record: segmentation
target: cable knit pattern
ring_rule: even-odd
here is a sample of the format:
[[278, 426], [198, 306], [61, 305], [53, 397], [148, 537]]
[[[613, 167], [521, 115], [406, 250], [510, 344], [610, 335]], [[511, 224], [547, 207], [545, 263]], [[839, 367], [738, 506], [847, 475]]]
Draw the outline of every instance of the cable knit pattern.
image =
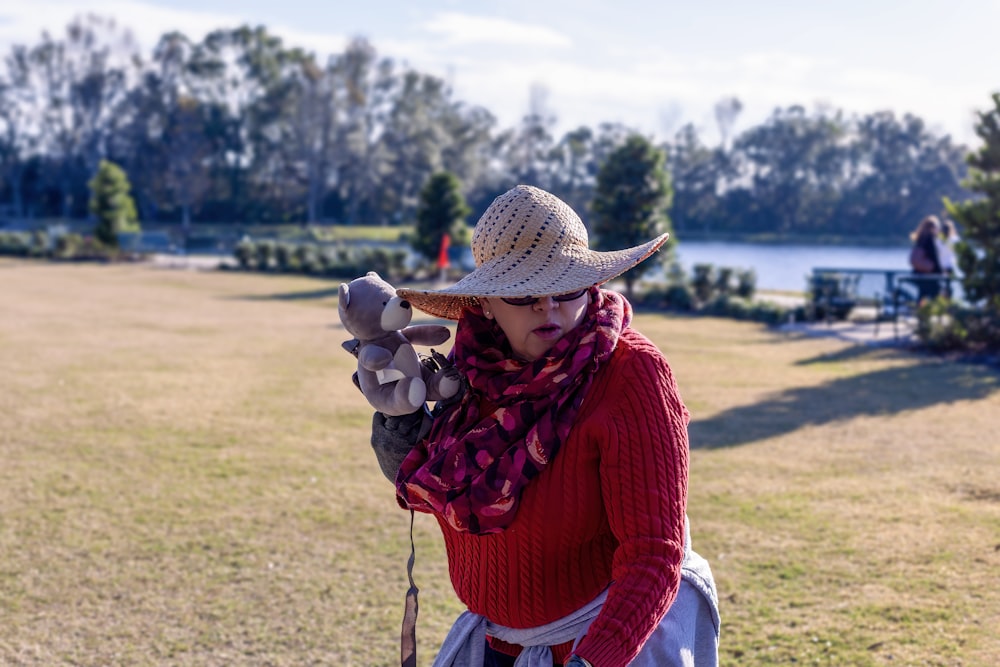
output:
[[[663, 617], [677, 593], [683, 556], [688, 466], [687, 413], [668, 364], [657, 348], [637, 331], [625, 329], [612, 358], [598, 372], [569, 435], [558, 455], [524, 490], [516, 518], [503, 532], [480, 536], [454, 530], [439, 517], [448, 556], [451, 579], [458, 596], [470, 610], [506, 627], [528, 628], [553, 622], [586, 604], [613, 582], [602, 610], [575, 652], [597, 667], [624, 666], [637, 655], [642, 644]], [[570, 654], [571, 644], [553, 647], [554, 660], [561, 662]], [[494, 648], [516, 655], [517, 649], [493, 639]]]

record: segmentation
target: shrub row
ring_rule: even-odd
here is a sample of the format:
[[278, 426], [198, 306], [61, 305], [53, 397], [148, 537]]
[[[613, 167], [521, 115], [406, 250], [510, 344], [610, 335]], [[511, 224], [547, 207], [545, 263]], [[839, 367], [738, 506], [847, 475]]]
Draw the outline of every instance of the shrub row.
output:
[[354, 278], [368, 271], [377, 271], [385, 280], [393, 281], [406, 277], [408, 256], [405, 250], [361, 245], [294, 243], [269, 240], [242, 239], [235, 247], [234, 256], [240, 269], [248, 271], [294, 273], [323, 277]]
[[126, 255], [117, 249], [106, 246], [93, 237], [72, 233], [59, 234], [53, 237], [43, 230], [34, 231], [0, 232], [0, 255], [45, 259], [78, 261], [83, 260], [105, 260], [127, 259]]
[[804, 307], [788, 308], [769, 302], [758, 302], [753, 299], [756, 292], [756, 276], [754, 271], [727, 267], [716, 267], [710, 264], [694, 265], [690, 279], [679, 265], [674, 265], [667, 271], [667, 284], [649, 287], [635, 299], [638, 306], [649, 309], [708, 315], [760, 322], [772, 325], [784, 323], [790, 319], [803, 320], [808, 316]]
[[[776, 324], [786, 321], [791, 317], [803, 320], [807, 315], [800, 309], [790, 310], [773, 304], [753, 301], [756, 278], [753, 271], [703, 264], [694, 266], [690, 280], [676, 264], [668, 270], [668, 283], [651, 287], [635, 297], [636, 305], [642, 308], [718, 316]], [[244, 239], [235, 246], [234, 255], [240, 270], [282, 273], [296, 273], [320, 277], [353, 278], [373, 270], [391, 282], [411, 278], [422, 269], [410, 270], [407, 265], [408, 254], [405, 250], [355, 244], [294, 243], [281, 241]], [[67, 260], [122, 259], [121, 251], [104, 246], [93, 238], [74, 233], [63, 234], [51, 239], [43, 229], [32, 232], [0, 232], [0, 255]], [[950, 345], [956, 338], [967, 339], [970, 334], [959, 334], [956, 330], [941, 332], [939, 323], [931, 337], [939, 347]], [[984, 327], [970, 316], [958, 319], [973, 337]]]
[[808, 318], [804, 307], [789, 308], [770, 302], [762, 302], [735, 295], [718, 295], [703, 303], [695, 298], [693, 288], [689, 285], [674, 284], [663, 287], [652, 288], [639, 296], [636, 300], [639, 307], [656, 310], [722, 317], [759, 322], [771, 325], [778, 325], [790, 320], [801, 321]]
[[[805, 314], [800, 307], [796, 313], [771, 303], [759, 303], [752, 300], [756, 290], [756, 276], [753, 271], [703, 264], [693, 266], [693, 276], [688, 280], [679, 264], [668, 269], [668, 284], [651, 287], [635, 297], [636, 306], [651, 309], [703, 314], [776, 324], [786, 321], [791, 316], [804, 320]], [[269, 240], [257, 240], [245, 238], [236, 245], [233, 253], [240, 270], [250, 271], [303, 274], [321, 277], [353, 278], [374, 270], [391, 282], [415, 277], [407, 265], [408, 254], [405, 250], [361, 245], [298, 243]]]

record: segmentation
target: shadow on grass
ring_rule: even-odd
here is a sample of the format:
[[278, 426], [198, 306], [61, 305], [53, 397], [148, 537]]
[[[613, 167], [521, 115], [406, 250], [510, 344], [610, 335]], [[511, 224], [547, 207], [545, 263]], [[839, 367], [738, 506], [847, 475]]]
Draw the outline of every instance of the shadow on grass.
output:
[[[885, 416], [942, 403], [982, 399], [1000, 389], [1000, 375], [985, 367], [973, 364], [931, 362], [881, 370], [862, 375], [838, 379], [821, 386], [794, 388], [782, 392], [769, 400], [728, 410], [710, 418], [691, 422], [689, 429], [691, 446], [694, 450], [738, 446], [789, 433], [808, 425], [820, 425], [861, 416]], [[822, 357], [799, 363], [814, 363], [833, 360], [848, 361], [858, 354], [846, 352]]]
[[821, 354], [813, 357], [796, 361], [795, 366], [807, 366], [820, 363], [847, 362], [862, 360], [911, 359], [924, 353], [904, 346], [876, 346], [852, 345], [835, 352]]
[[294, 301], [311, 300], [333, 298], [338, 297], [339, 291], [339, 282], [337, 287], [312, 290], [256, 295], [246, 295], [231, 297], [228, 298], [239, 300], [254, 301]]

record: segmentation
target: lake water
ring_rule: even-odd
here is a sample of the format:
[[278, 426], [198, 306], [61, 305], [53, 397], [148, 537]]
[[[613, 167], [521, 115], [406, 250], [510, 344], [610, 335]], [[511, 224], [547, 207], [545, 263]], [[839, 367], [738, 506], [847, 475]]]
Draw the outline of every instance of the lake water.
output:
[[735, 269], [754, 269], [757, 277], [757, 290], [782, 290], [805, 291], [808, 277], [814, 267], [908, 270], [908, 248], [904, 246], [883, 247], [800, 245], [753, 244], [747, 243], [682, 241], [674, 248], [680, 263], [690, 275], [694, 264], [711, 264], [717, 267], [731, 267]]

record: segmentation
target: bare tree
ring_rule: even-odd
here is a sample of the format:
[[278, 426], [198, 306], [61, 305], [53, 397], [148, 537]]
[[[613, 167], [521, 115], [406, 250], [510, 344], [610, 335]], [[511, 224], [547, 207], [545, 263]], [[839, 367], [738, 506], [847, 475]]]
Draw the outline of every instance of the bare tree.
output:
[[[247, 194], [245, 187], [253, 164], [266, 172], [269, 165], [265, 158], [269, 143], [278, 142], [277, 130], [265, 127], [262, 102], [280, 82], [280, 77], [289, 54], [278, 37], [272, 35], [263, 27], [243, 27], [212, 32], [193, 51], [190, 64], [190, 87], [194, 98], [211, 108], [212, 118], [207, 131], [213, 143], [212, 165], [218, 174], [227, 174], [229, 188], [228, 197], [234, 204], [234, 212], [240, 209]], [[261, 182], [260, 186], [281, 187], [276, 184]]]
[[0, 180], [5, 181], [11, 192], [11, 211], [17, 217], [25, 217], [24, 176], [28, 160], [40, 149], [41, 131], [39, 120], [43, 111], [38, 89], [33, 83], [28, 48], [16, 45], [5, 61], [5, 72], [0, 78]]
[[75, 20], [67, 27], [65, 39], [55, 40], [45, 32], [40, 43], [30, 51], [28, 60], [33, 70], [31, 78], [44, 102], [44, 112], [41, 117], [43, 151], [59, 165], [57, 180], [63, 195], [62, 214], [67, 217], [73, 204], [73, 184], [85, 182], [107, 155], [109, 142], [124, 116], [122, 107], [129, 88], [139, 75], [142, 63], [130, 31], [119, 29], [113, 20], [89, 15]]
[[720, 136], [720, 147], [725, 150], [728, 146], [731, 133], [737, 119], [743, 108], [742, 102], [735, 96], [725, 97], [716, 102], [714, 106], [714, 112]]
[[295, 164], [295, 172], [305, 182], [306, 196], [306, 224], [316, 223], [321, 216], [321, 205], [330, 183], [337, 129], [342, 120], [344, 86], [336, 58], [332, 57], [325, 68], [320, 68], [311, 56], [292, 63], [287, 74], [290, 85], [288, 101], [291, 109], [285, 128], [289, 139], [284, 144], [288, 152], [288, 159]]
[[507, 150], [506, 157], [513, 181], [534, 184], [546, 189], [552, 189], [548, 160], [555, 143], [552, 132], [557, 119], [548, 106], [549, 89], [542, 84], [536, 83], [530, 86], [528, 112], [506, 142]]
[[163, 36], [154, 53], [154, 60], [159, 66], [159, 78], [162, 83], [164, 110], [162, 136], [167, 154], [167, 183], [175, 202], [181, 208], [181, 221], [185, 236], [189, 235], [192, 219], [192, 209], [200, 203], [208, 189], [207, 164], [212, 150], [205, 136], [205, 117], [206, 104], [194, 96], [191, 81], [190, 62], [193, 52], [193, 45], [182, 35], [173, 33]]
[[384, 145], [379, 141], [398, 81], [392, 60], [378, 60], [375, 49], [365, 40], [360, 38], [352, 41], [339, 62], [343, 70], [346, 90], [345, 109], [345, 123], [338, 133], [337, 150], [337, 176], [342, 198], [348, 202], [347, 222], [354, 224], [361, 222], [365, 210], [373, 206], [375, 192], [388, 171]]

